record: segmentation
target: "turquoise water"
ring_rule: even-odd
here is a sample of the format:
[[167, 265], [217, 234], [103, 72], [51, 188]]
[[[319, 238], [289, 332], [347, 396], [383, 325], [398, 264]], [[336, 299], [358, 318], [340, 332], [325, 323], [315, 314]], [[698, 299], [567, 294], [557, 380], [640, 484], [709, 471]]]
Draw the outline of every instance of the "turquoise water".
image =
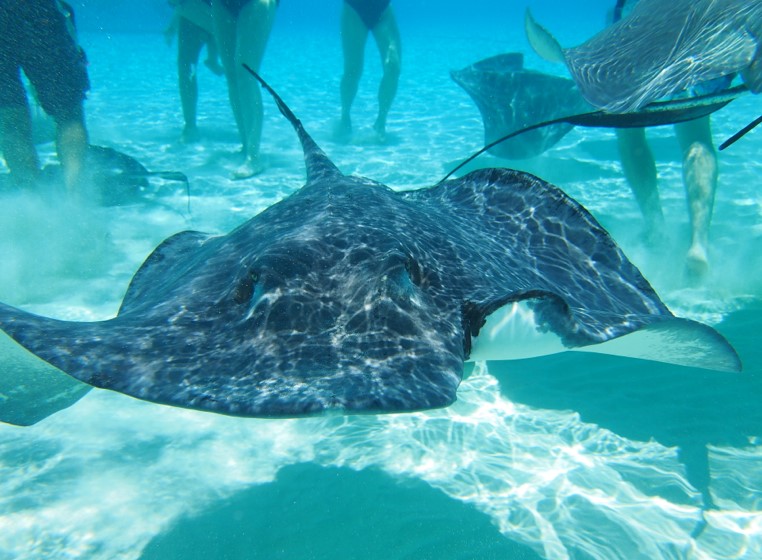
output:
[[[0, 558], [319, 558], [602, 558], [762, 558], [762, 353], [758, 341], [762, 326], [762, 204], [758, 131], [720, 155], [720, 181], [712, 230], [712, 272], [703, 286], [687, 288], [681, 275], [688, 228], [678, 151], [670, 126], [648, 132], [657, 154], [662, 199], [670, 231], [663, 248], [657, 251], [642, 244], [640, 215], [622, 177], [611, 130], [576, 129], [538, 159], [511, 162], [483, 155], [477, 165], [523, 168], [556, 184], [580, 201], [606, 226], [676, 314], [713, 324], [737, 348], [746, 370], [737, 376], [603, 356], [568, 354], [482, 367], [462, 383], [457, 404], [447, 409], [414, 414], [286, 420], [238, 419], [150, 404], [96, 389], [74, 405], [29, 428], [0, 425]], [[82, 6], [82, 42], [89, 55], [92, 90], [86, 107], [92, 142], [121, 149], [153, 170], [182, 170], [191, 180], [191, 213], [182, 188], [155, 179], [160, 194], [145, 204], [95, 210], [57, 205], [31, 193], [0, 193], [0, 300], [45, 315], [79, 321], [113, 317], [132, 275], [149, 251], [170, 234], [187, 229], [224, 233], [304, 184], [301, 151], [291, 128], [266, 99], [263, 150], [270, 166], [265, 174], [244, 182], [229, 181], [238, 146], [223, 81], [201, 68], [199, 118], [204, 141], [189, 147], [178, 142], [182, 125], [173, 54], [159, 33], [166, 13], [154, 7], [106, 16], [101, 1]], [[524, 4], [397, 2], [403, 38], [403, 70], [398, 97], [389, 120], [390, 144], [381, 146], [361, 141], [374, 121], [379, 64], [370, 42], [366, 72], [353, 114], [360, 141], [349, 146], [332, 143], [331, 132], [338, 113], [339, 48], [337, 2], [284, 2], [261, 70], [343, 172], [364, 175], [401, 190], [436, 183], [450, 166], [482, 146], [482, 120], [469, 98], [448, 76], [448, 72], [499, 52], [525, 51], [529, 67], [558, 72], [529, 53], [520, 24]], [[541, 1], [532, 3], [536, 17], [572, 45], [598, 29], [606, 2], [585, 2], [582, 9]], [[748, 95], [712, 117], [715, 140], [721, 141], [759, 114], [759, 99]], [[53, 145], [43, 144], [40, 153], [53, 161]]]

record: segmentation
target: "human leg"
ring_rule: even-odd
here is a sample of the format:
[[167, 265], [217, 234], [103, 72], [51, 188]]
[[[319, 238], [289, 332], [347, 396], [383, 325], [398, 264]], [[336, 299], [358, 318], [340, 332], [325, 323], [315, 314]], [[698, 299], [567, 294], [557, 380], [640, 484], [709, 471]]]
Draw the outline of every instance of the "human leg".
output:
[[214, 35], [209, 33], [205, 33], [206, 38], [205, 41], [207, 49], [207, 55], [204, 63], [211, 72], [218, 76], [222, 76], [224, 73], [224, 68], [221, 66], [219, 52]]
[[51, 116], [56, 124], [56, 141], [58, 156], [62, 166], [66, 189], [72, 194], [78, 191], [82, 183], [88, 139], [85, 123], [83, 104], [90, 85], [84, 51], [79, 47], [68, 21], [55, 2], [23, 3], [32, 10], [24, 16], [26, 31], [21, 66], [35, 89], [38, 101], [45, 112]]
[[660, 202], [657, 184], [657, 176], [654, 158], [646, 139], [644, 129], [640, 128], [616, 129], [619, 153], [625, 177], [635, 197], [644, 219], [646, 226], [646, 234], [648, 238], [657, 239], [660, 235], [664, 228], [664, 218]]
[[232, 13], [218, 0], [213, 0], [212, 9], [215, 34], [216, 41], [223, 66], [228, 87], [228, 96], [242, 145], [246, 142], [243, 133], [243, 125], [239, 109], [240, 105], [237, 86], [238, 74], [236, 70], [235, 52], [236, 44], [236, 21]]
[[234, 173], [234, 178], [246, 178], [261, 172], [263, 168], [260, 156], [260, 145], [262, 129], [263, 111], [260, 85], [248, 73], [243, 66], [244, 63], [257, 72], [260, 68], [274, 20], [277, 7], [276, 0], [252, 0], [242, 7], [237, 22], [236, 64], [238, 93], [243, 130], [245, 163]]
[[198, 95], [197, 74], [197, 65], [204, 38], [204, 31], [186, 18], [180, 17], [178, 24], [178, 82], [184, 120], [184, 128], [182, 134], [182, 142], [194, 142], [198, 140], [199, 135], [196, 123]]
[[11, 173], [11, 178], [20, 185], [27, 185], [35, 181], [39, 173], [39, 159], [32, 139], [31, 116], [28, 104], [18, 106], [0, 108], [0, 138], [2, 142], [2, 152], [6, 163]]
[[341, 104], [341, 119], [336, 133], [337, 139], [346, 140], [351, 133], [351, 108], [357, 93], [361, 76], [363, 71], [365, 45], [369, 31], [355, 10], [345, 3], [342, 8], [341, 21], [341, 34], [344, 65], [340, 88]]
[[58, 156], [63, 170], [65, 186], [70, 195], [80, 191], [83, 179], [83, 172], [89, 141], [85, 123], [84, 111], [81, 105], [65, 116], [56, 118], [56, 143]]
[[379, 22], [373, 30], [374, 37], [378, 47], [382, 62], [383, 74], [379, 87], [378, 96], [379, 107], [378, 116], [374, 126], [375, 131], [379, 135], [379, 139], [383, 141], [385, 137], [385, 129], [387, 116], [396, 95], [401, 67], [401, 43], [399, 31], [391, 5], [383, 13]]
[[708, 237], [718, 179], [718, 164], [717, 155], [712, 141], [709, 117], [674, 125], [683, 155], [683, 180], [686, 192], [691, 229], [691, 241], [686, 260], [686, 269], [692, 276], [702, 276], [708, 269]]

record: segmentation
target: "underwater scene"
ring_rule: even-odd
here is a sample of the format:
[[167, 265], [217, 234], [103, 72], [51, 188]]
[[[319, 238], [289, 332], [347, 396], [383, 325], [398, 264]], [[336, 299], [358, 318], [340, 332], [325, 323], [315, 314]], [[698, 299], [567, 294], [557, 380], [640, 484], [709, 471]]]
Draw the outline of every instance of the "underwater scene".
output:
[[[133, 0], [0, 0], [0, 134], [0, 510], [0, 559], [762, 559], [762, 126], [717, 149], [760, 116], [762, 0], [585, 0], [357, 1], [323, 0]], [[48, 40], [24, 43], [41, 30], [82, 49], [39, 56]], [[30, 101], [28, 118], [11, 83], [20, 64]], [[486, 144], [531, 126], [469, 161]]]

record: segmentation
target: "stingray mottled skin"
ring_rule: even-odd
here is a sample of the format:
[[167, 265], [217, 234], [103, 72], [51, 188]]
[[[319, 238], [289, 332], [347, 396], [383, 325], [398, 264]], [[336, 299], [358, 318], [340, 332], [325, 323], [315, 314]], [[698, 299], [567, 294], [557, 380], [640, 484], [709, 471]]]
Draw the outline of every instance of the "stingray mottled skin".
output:
[[555, 333], [567, 348], [585, 347], [637, 331], [655, 332], [653, 326], [676, 324], [709, 339], [722, 355], [722, 369], [739, 369], [738, 358], [725, 340], [706, 326], [674, 318], [649, 285], [590, 214], [560, 190], [526, 173], [501, 169], [480, 170], [461, 178], [416, 191], [398, 192], [371, 180], [343, 175], [311, 139], [289, 109], [277, 98], [281, 110], [296, 128], [304, 149], [308, 184], [226, 235], [214, 237], [198, 232], [183, 232], [168, 239], [153, 252], [134, 276], [115, 319], [90, 323], [56, 321], [0, 304], [0, 328], [33, 353], [79, 380], [149, 401], [234, 415], [272, 417], [327, 413], [398, 412], [446, 406], [454, 401], [471, 345], [489, 314], [514, 302], [530, 302], [541, 330]]
[[639, 0], [630, 14], [581, 45], [562, 51], [566, 63], [583, 96], [596, 107], [611, 112], [632, 112], [653, 101], [702, 83], [740, 72], [750, 90], [757, 94], [762, 88], [762, 0]]

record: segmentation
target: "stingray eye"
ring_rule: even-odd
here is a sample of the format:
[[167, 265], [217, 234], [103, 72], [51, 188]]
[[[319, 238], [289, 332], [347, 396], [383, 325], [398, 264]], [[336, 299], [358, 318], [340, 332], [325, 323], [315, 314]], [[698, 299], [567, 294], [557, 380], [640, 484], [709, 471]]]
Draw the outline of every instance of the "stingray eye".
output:
[[418, 263], [412, 257], [408, 257], [405, 261], [405, 269], [410, 280], [413, 284], [417, 286], [421, 286], [423, 279], [422, 271]]
[[233, 296], [234, 301], [239, 304], [246, 304], [250, 302], [254, 293], [256, 284], [259, 279], [259, 275], [253, 271], [249, 271], [234, 289]]

